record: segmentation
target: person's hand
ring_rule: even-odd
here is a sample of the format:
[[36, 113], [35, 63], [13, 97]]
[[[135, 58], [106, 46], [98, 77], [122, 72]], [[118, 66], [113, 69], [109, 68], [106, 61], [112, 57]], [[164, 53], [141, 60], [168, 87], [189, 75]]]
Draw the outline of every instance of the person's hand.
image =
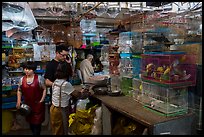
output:
[[45, 102], [44, 101], [44, 100], [40, 100], [39, 103]]
[[71, 63], [71, 58], [67, 59], [64, 60], [68, 63]]

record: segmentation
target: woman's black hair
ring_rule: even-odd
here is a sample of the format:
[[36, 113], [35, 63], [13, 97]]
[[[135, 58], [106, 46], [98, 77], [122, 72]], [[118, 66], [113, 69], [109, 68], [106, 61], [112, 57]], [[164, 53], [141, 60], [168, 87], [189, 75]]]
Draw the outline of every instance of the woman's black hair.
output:
[[70, 65], [68, 63], [64, 62], [60, 62], [58, 65], [55, 75], [55, 77], [59, 79], [63, 79], [65, 78], [68, 79], [71, 75], [72, 77], [72, 69]]
[[30, 69], [34, 71], [35, 71], [37, 67], [37, 64], [36, 63], [32, 61], [30, 61], [26, 62], [23, 66], [23, 69], [28, 68], [26, 69]]

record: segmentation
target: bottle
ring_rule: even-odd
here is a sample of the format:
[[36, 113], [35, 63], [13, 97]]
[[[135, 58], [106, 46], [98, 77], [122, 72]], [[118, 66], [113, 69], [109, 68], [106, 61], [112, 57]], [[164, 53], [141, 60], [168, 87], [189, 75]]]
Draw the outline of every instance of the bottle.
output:
[[76, 110], [86, 110], [87, 108], [87, 104], [91, 101], [87, 98], [83, 99], [79, 99], [77, 102]]

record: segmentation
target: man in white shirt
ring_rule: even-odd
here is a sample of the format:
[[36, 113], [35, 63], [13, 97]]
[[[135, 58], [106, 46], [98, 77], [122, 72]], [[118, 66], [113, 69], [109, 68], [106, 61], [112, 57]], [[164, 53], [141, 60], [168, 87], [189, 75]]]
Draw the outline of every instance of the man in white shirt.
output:
[[94, 69], [91, 62], [92, 62], [93, 58], [93, 55], [89, 54], [88, 54], [86, 58], [86, 59], [83, 60], [80, 64], [80, 69], [82, 76], [83, 79], [83, 83], [85, 83], [97, 85], [106, 85], [107, 81], [107, 79], [108, 77], [104, 75], [96, 76], [94, 76]]

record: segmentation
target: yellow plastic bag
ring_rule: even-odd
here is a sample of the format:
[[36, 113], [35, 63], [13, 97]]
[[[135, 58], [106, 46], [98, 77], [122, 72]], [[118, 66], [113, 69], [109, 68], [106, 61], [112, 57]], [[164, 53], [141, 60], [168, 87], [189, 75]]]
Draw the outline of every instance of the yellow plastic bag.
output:
[[92, 107], [87, 110], [77, 110], [76, 113], [74, 113], [70, 114], [69, 119], [69, 124], [70, 130], [71, 130], [73, 134], [78, 135], [87, 135], [91, 133], [92, 127], [94, 123], [95, 110], [96, 110], [97, 105], [96, 105]]

